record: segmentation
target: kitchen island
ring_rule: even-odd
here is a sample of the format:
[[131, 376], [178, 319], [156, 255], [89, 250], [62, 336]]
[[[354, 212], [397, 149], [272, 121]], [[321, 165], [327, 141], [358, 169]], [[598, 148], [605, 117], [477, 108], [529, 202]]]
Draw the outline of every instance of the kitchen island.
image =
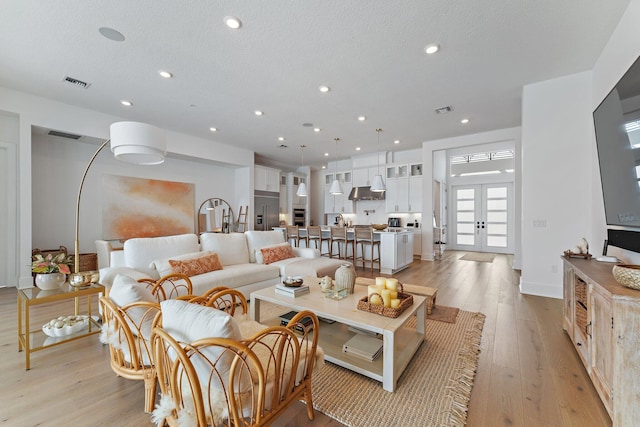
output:
[[[413, 260], [413, 230], [409, 229], [399, 228], [391, 231], [378, 231], [374, 230], [374, 240], [380, 240], [380, 272], [384, 274], [393, 274], [406, 268], [410, 265]], [[321, 227], [322, 234], [324, 239], [330, 239], [330, 227]], [[354, 237], [354, 228], [347, 228], [347, 235], [349, 239]], [[300, 237], [305, 237], [307, 232], [306, 227], [299, 227]], [[286, 238], [286, 228], [282, 227], [274, 227], [273, 230], [279, 230], [284, 233]], [[357, 256], [362, 255], [358, 252]]]

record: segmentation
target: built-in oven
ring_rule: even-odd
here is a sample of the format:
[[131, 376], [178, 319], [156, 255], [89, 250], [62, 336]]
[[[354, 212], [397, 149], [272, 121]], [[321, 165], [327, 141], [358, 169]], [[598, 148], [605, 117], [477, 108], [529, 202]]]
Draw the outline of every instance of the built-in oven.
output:
[[293, 209], [293, 225], [301, 226], [305, 226], [306, 221], [306, 210], [304, 209], [296, 208], [298, 209]]

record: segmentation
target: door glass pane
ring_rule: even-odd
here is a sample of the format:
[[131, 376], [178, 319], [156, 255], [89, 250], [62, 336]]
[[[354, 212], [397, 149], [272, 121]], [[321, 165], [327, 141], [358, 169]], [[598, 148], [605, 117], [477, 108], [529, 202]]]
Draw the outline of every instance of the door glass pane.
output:
[[469, 233], [473, 234], [475, 231], [475, 225], [472, 223], [460, 223], [458, 224], [457, 225], [457, 229], [458, 233]]
[[488, 224], [487, 227], [487, 233], [491, 235], [506, 235], [507, 233], [507, 225], [505, 224]]
[[503, 211], [489, 211], [487, 214], [487, 221], [490, 222], [507, 222], [507, 212]]
[[507, 208], [507, 200], [505, 199], [497, 199], [495, 200], [487, 200], [487, 208], [489, 211], [494, 210], [506, 210]]
[[507, 237], [505, 236], [487, 236], [487, 244], [488, 246], [499, 247], [507, 247]]
[[475, 235], [465, 235], [457, 234], [457, 244], [460, 245], [474, 245], [475, 243]]
[[475, 216], [474, 212], [457, 212], [457, 221], [460, 222], [474, 222], [475, 220]]
[[474, 199], [475, 195], [475, 190], [473, 189], [459, 189], [456, 195], [458, 200], [463, 199]]
[[457, 210], [460, 211], [473, 211], [475, 206], [475, 202], [473, 200], [463, 201], [458, 200], [457, 203]]
[[505, 187], [494, 187], [492, 188], [488, 188], [487, 191], [487, 197], [490, 198], [506, 198], [507, 196], [507, 188]]

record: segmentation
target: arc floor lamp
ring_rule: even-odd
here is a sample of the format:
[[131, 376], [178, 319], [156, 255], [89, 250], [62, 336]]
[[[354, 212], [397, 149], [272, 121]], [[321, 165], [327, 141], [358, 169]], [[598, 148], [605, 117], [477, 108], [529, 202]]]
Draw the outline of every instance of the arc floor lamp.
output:
[[163, 132], [156, 127], [145, 123], [126, 121], [110, 124], [110, 139], [106, 140], [96, 151], [91, 158], [84, 171], [81, 179], [77, 196], [75, 226], [75, 259], [74, 272], [70, 278], [70, 283], [75, 286], [83, 286], [89, 283], [89, 279], [79, 271], [80, 252], [79, 247], [79, 227], [80, 205], [84, 182], [88, 172], [98, 154], [110, 143], [113, 154], [116, 159], [125, 162], [138, 165], [156, 165], [164, 162], [166, 151], [166, 143]]

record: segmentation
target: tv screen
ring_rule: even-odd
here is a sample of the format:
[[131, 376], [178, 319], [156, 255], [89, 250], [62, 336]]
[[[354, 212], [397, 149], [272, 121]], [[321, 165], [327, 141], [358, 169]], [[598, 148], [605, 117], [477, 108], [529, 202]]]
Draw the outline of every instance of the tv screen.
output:
[[593, 113], [597, 148], [605, 210], [606, 221], [608, 225], [640, 229], [640, 57], [630, 68]]

